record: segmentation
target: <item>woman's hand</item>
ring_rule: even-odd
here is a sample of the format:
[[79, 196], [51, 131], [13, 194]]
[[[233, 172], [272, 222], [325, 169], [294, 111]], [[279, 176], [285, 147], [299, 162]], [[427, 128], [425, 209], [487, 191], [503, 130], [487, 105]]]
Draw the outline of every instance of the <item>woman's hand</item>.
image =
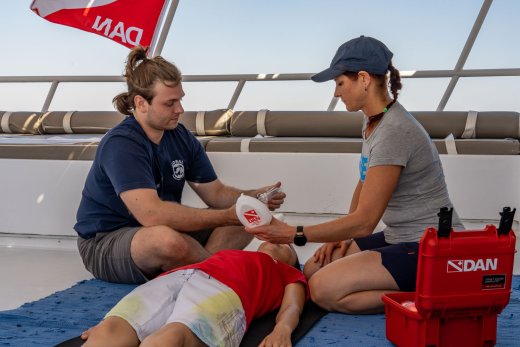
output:
[[246, 227], [245, 231], [253, 235], [257, 238], [263, 241], [266, 241], [278, 244], [285, 244], [292, 243], [296, 232], [296, 227], [293, 227], [273, 217], [271, 223], [268, 225], [252, 227]]
[[[330, 242], [325, 244], [318, 248], [314, 254], [314, 262], [319, 264], [321, 268], [322, 267], [332, 262], [333, 260], [333, 254], [335, 259], [341, 258], [345, 256], [350, 245], [352, 241], [350, 238], [350, 240], [346, 240], [335, 242]], [[333, 253], [337, 250], [336, 254]]]

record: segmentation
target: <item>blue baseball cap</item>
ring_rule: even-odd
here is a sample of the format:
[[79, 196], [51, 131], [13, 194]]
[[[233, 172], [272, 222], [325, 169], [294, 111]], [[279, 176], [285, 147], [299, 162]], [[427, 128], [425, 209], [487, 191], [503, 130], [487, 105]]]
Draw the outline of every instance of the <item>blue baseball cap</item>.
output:
[[360, 36], [360, 37], [350, 40], [340, 46], [331, 62], [330, 67], [312, 76], [311, 79], [316, 82], [324, 82], [335, 78], [347, 71], [354, 72], [365, 71], [372, 74], [381, 75], [385, 74], [392, 58], [393, 54], [381, 41], [367, 36]]

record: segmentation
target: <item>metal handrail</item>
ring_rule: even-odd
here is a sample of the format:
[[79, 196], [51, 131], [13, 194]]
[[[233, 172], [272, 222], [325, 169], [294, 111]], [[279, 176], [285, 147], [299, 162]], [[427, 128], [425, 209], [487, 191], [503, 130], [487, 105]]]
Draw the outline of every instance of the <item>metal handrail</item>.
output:
[[[228, 105], [229, 108], [234, 108], [240, 96], [246, 82], [289, 81], [304, 81], [309, 80], [314, 73], [282, 73], [278, 74], [236, 74], [214, 75], [183, 75], [183, 82], [237, 82], [237, 86]], [[126, 80], [121, 76], [101, 76], [84, 76], [78, 75], [76, 76], [0, 76], [0, 83], [51, 83], [51, 85], [41, 112], [47, 112], [57, 88], [60, 83], [96, 83], [123, 82]], [[500, 69], [477, 69], [455, 70], [433, 70], [401, 71], [400, 73], [402, 78], [437, 78], [482, 77], [491, 77], [520, 76], [520, 68], [504, 68]], [[329, 105], [328, 110], [334, 109], [337, 102], [337, 98], [333, 98]]]
[[[457, 76], [460, 77], [491, 77], [514, 76], [520, 76], [520, 68], [501, 68], [499, 69], [468, 69], [459, 71], [453, 70], [421, 70], [399, 71], [402, 78], [445, 78]], [[183, 81], [188, 82], [238, 82], [242, 80], [247, 81], [273, 81], [277, 80], [282, 81], [309, 80], [313, 73], [283, 73], [279, 74], [236, 74], [214, 75], [183, 75]], [[62, 82], [124, 82], [125, 80], [123, 76], [109, 75], [86, 76], [76, 75], [65, 76], [61, 75], [51, 75], [49, 76], [0, 76], [0, 83], [17, 83]]]
[[[469, 55], [480, 30], [490, 8], [493, 0], [484, 0], [481, 8], [470, 33], [462, 50], [458, 60], [454, 68], [455, 71], [460, 71], [462, 70]], [[437, 111], [442, 111], [446, 105], [458, 81], [459, 76], [453, 76], [450, 81], [441, 99], [437, 108]]]

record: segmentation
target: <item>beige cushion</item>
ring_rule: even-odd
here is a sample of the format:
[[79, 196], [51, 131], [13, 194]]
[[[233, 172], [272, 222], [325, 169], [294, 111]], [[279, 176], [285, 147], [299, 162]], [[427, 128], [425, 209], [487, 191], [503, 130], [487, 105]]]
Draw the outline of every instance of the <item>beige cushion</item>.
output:
[[40, 119], [40, 112], [14, 112], [0, 111], [0, 133], [27, 134], [40, 134], [42, 130]]
[[[268, 136], [301, 137], [361, 137], [361, 133], [363, 121], [363, 114], [358, 112], [318, 111], [268, 111], [265, 115], [265, 122], [264, 127]], [[259, 112], [253, 111], [236, 111], [232, 117], [231, 126], [231, 134], [234, 136], [248, 136], [252, 137], [262, 133], [258, 123], [259, 116]]]
[[93, 160], [96, 152], [98, 143], [84, 143], [80, 144], [67, 144], [59, 145], [53, 144], [49, 145], [35, 144], [0, 144], [0, 158], [5, 159], [43, 159], [52, 160]]
[[[518, 112], [485, 111], [487, 112], [478, 112], [476, 116], [475, 138], [480, 139], [490, 139], [519, 138], [519, 123], [520, 117]], [[431, 138], [435, 138], [442, 139], [451, 134], [458, 139], [462, 138], [465, 128], [469, 112], [453, 111], [421, 111], [419, 112], [411, 112], [414, 116], [423, 126], [430, 135]]]
[[360, 153], [362, 144], [362, 139], [358, 138], [313, 138], [291, 137], [246, 138], [232, 137], [227, 138], [215, 138], [210, 140], [206, 145], [206, 152], [239, 152], [243, 151], [254, 152], [305, 153]]
[[[5, 137], [0, 136], [0, 159], [31, 159], [54, 160], [94, 160], [101, 135], [94, 136], [76, 135], [40, 135], [36, 136], [30, 135], [4, 135]], [[198, 138], [203, 146], [207, 144], [211, 137]]]
[[[482, 155], [520, 155], [520, 142], [515, 139], [456, 139], [455, 144], [457, 154]], [[439, 153], [440, 154], [448, 154], [447, 148], [445, 140], [437, 139], [433, 139]]]
[[114, 111], [77, 111], [73, 112], [57, 111], [54, 111], [43, 114], [41, 123], [44, 133], [49, 134], [62, 134], [66, 133], [87, 134], [100, 134], [105, 133], [113, 127], [121, 122], [126, 116]]
[[[360, 153], [362, 146], [362, 138], [340, 138], [312, 137], [314, 138], [283, 137], [247, 138], [233, 137], [225, 138], [212, 138], [205, 146], [207, 152], [268, 152], [299, 153]], [[503, 155], [516, 155], [520, 154], [520, 142], [515, 139], [456, 139], [455, 144], [458, 154]], [[447, 154], [446, 142], [442, 139], [435, 139], [434, 142], [440, 154]]]
[[182, 114], [179, 120], [185, 127], [193, 133], [199, 136], [217, 136], [230, 135], [230, 122], [233, 115], [233, 110], [227, 109], [218, 109], [220, 110], [206, 111], [202, 111], [198, 112], [194, 111], [189, 111]]

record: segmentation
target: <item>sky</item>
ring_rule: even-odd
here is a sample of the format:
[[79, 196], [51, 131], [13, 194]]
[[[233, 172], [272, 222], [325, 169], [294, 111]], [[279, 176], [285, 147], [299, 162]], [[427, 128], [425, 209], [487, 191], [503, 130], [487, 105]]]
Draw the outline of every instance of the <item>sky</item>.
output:
[[[362, 35], [372, 36], [384, 42], [394, 53], [393, 64], [401, 71], [420, 70], [453, 69], [482, 5], [483, 0], [260, 0], [180, 0], [168, 37], [161, 55], [176, 64], [184, 74], [238, 74], [315, 73], [327, 67], [339, 45], [352, 38]], [[46, 21], [32, 12], [28, 0], [2, 1], [0, 29], [4, 52], [0, 57], [0, 76], [97, 75], [121, 75], [128, 52], [127, 48], [101, 36]], [[465, 69], [520, 68], [520, 0], [494, 0], [466, 64]], [[235, 110], [325, 110], [329, 104], [334, 90], [333, 81], [319, 84], [309, 81], [247, 82]], [[520, 111], [520, 76], [506, 77], [461, 78], [444, 110]], [[68, 83], [59, 85], [50, 110], [112, 110], [112, 97], [125, 89], [122, 83]], [[232, 82], [190, 83], [185, 82], [184, 109], [192, 111], [226, 108], [237, 84]], [[398, 99], [411, 111], [435, 110], [450, 79], [403, 79], [403, 89]], [[42, 108], [50, 83], [0, 83], [0, 109], [8, 111], [22, 110], [36, 111]], [[335, 110], [344, 110], [344, 105], [338, 104]]]

